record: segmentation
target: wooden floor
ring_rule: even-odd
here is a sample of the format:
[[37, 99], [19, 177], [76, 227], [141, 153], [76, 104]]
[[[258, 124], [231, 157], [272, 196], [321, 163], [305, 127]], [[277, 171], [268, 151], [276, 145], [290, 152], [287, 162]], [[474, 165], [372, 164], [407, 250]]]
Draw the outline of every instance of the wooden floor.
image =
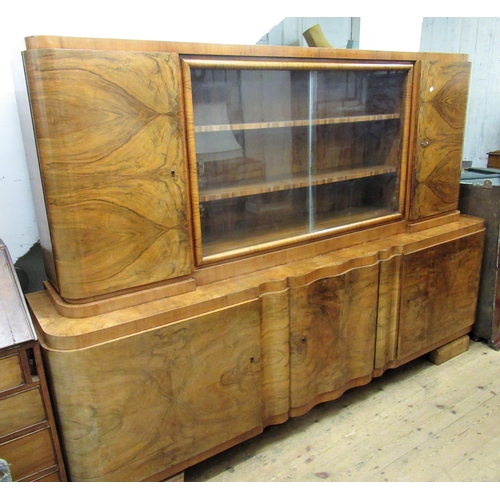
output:
[[500, 482], [500, 353], [481, 342], [472, 342], [468, 351], [438, 366], [433, 365], [425, 356], [398, 369], [389, 371], [366, 386], [348, 391], [338, 400], [317, 406], [304, 416], [292, 419], [282, 425], [266, 428], [263, 434], [186, 470], [184, 481], [189, 482], [448, 482]]

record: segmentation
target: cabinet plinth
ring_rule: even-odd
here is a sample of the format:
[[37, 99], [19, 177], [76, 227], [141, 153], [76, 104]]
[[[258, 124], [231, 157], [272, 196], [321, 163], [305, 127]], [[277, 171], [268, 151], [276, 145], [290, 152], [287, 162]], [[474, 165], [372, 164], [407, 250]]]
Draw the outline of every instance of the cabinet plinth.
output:
[[474, 325], [484, 234], [483, 220], [458, 213], [458, 187], [469, 69], [466, 56], [454, 54], [389, 53], [333, 49], [226, 46], [181, 43], [49, 37], [26, 38], [25, 72], [32, 117], [28, 122], [37, 145], [38, 163], [30, 166], [43, 184], [42, 231], [51, 243], [47, 250], [48, 288], [27, 298], [44, 351], [71, 481], [160, 480], [173, 477], [195, 463], [296, 416], [417, 357], [463, 339]]

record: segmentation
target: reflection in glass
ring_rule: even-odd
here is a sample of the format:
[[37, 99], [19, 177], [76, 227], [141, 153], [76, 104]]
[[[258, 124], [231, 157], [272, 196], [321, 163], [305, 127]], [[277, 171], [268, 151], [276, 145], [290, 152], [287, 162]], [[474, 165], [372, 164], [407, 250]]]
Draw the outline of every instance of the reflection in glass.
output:
[[403, 110], [407, 71], [386, 69], [324, 70], [191, 68], [191, 76], [199, 207], [199, 218], [203, 255], [208, 256], [366, 221], [399, 212], [399, 196]]

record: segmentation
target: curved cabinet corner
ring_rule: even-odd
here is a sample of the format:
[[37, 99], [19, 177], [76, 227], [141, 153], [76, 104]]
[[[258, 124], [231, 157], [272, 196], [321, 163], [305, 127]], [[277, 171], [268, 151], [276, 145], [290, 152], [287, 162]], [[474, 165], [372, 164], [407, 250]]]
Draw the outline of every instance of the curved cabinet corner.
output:
[[69, 472], [72, 481], [127, 481], [162, 475], [168, 477], [198, 461], [261, 432], [262, 428], [260, 378], [259, 300], [255, 300], [174, 324], [85, 349], [66, 351], [47, 350], [47, 356], [54, 387], [54, 395], [59, 413]]
[[191, 262], [186, 203], [186, 191], [183, 138], [181, 126], [178, 81], [179, 62], [177, 54], [78, 50], [36, 50], [25, 53], [25, 65], [31, 103], [39, 166], [52, 242], [52, 257], [55, 276], [49, 277], [65, 300], [90, 300], [95, 297], [186, 275], [191, 272]]

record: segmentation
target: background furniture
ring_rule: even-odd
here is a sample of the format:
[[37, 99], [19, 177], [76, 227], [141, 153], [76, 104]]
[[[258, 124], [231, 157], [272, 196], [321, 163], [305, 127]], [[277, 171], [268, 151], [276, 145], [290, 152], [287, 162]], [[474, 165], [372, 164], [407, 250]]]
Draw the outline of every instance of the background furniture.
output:
[[39, 346], [19, 284], [6, 247], [0, 239], [0, 302], [1, 306], [0, 319], [0, 456], [10, 465], [10, 473], [13, 481], [64, 481], [66, 477], [43, 367]]
[[481, 217], [485, 220], [486, 231], [485, 236], [485, 242], [478, 300], [478, 308], [477, 319], [473, 329], [473, 333], [476, 338], [487, 340], [489, 346], [497, 350], [500, 349], [500, 312], [498, 302], [499, 292], [499, 276], [498, 272], [499, 256], [500, 221], [500, 174], [497, 170], [489, 168], [472, 168], [463, 172], [460, 187], [459, 209], [464, 213]]
[[453, 355], [468, 347], [468, 333], [474, 324], [484, 235], [483, 220], [457, 212], [469, 66], [465, 56], [449, 54], [383, 53], [322, 48], [211, 45], [161, 42], [37, 37], [28, 38], [24, 57], [31, 114], [23, 120], [28, 149], [36, 145], [37, 161], [30, 164], [39, 185], [35, 190], [47, 270], [46, 290], [27, 296], [46, 357], [72, 481], [157, 480], [172, 477], [193, 464], [284, 421], [419, 356], [442, 348]]

